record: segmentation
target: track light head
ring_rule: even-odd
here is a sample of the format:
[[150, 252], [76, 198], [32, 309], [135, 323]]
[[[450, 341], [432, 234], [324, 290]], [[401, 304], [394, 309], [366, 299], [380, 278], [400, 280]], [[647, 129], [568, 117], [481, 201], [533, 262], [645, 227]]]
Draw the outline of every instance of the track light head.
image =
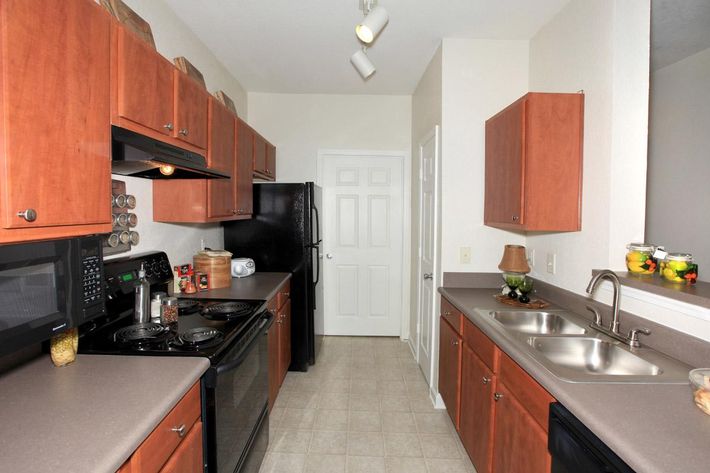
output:
[[364, 20], [355, 27], [356, 35], [361, 41], [367, 44], [372, 42], [382, 30], [388, 21], [388, 13], [382, 6], [376, 6], [370, 10]]
[[353, 65], [358, 72], [364, 80], [368, 79], [375, 71], [376, 69], [374, 65], [366, 54], [364, 48], [357, 51], [351, 56], [350, 60]]

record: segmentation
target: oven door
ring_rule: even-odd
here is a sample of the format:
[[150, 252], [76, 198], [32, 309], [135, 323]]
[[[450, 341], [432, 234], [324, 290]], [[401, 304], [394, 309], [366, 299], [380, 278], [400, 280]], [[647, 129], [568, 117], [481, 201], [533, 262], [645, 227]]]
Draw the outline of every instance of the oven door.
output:
[[205, 431], [205, 449], [206, 471], [212, 473], [223, 473], [246, 472], [245, 468], [251, 465], [257, 465], [256, 472], [265, 453], [268, 437], [268, 359], [267, 332], [269, 327], [273, 322], [273, 316], [265, 311], [224, 358], [209, 369], [204, 378], [204, 400], [203, 415]]

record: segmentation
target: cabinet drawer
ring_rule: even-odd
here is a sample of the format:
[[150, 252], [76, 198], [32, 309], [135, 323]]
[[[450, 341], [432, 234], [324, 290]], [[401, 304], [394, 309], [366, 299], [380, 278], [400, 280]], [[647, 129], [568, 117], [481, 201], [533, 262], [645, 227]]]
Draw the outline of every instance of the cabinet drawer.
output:
[[462, 313], [452, 305], [449, 301], [442, 297], [441, 300], [441, 317], [447, 321], [456, 331], [459, 335], [462, 333], [463, 319], [464, 318]]
[[282, 285], [278, 291], [277, 297], [278, 309], [284, 308], [283, 307], [290, 297], [290, 279]]
[[474, 324], [468, 320], [465, 320], [463, 325], [463, 338], [468, 347], [472, 349], [485, 364], [496, 374], [499, 370], [499, 363], [500, 351], [494, 343]]
[[548, 423], [549, 403], [556, 401], [551, 395], [506, 354], [501, 353], [499, 380], [505, 384], [511, 392], [525, 408], [539, 425], [547, 432], [548, 430]]
[[131, 459], [131, 471], [139, 471], [143, 473], [158, 472], [181, 442], [183, 438], [180, 434], [172, 429], [184, 428], [183, 432], [188, 432], [199, 418], [201, 410], [200, 405], [200, 385], [198, 381], [152, 432], [135, 452]]

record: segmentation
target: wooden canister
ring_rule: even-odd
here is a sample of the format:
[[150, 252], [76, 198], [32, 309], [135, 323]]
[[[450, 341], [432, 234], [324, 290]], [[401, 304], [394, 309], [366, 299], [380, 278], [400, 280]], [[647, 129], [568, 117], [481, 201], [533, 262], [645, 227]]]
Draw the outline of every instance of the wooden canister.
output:
[[210, 289], [223, 288], [231, 286], [231, 261], [232, 253], [225, 251], [205, 250], [197, 253], [193, 258], [193, 264], [195, 271], [208, 274]]

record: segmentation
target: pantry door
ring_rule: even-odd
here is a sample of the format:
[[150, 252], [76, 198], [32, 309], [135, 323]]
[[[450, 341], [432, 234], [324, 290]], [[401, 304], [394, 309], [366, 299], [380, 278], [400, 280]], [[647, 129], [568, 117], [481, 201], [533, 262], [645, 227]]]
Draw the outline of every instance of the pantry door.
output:
[[404, 155], [362, 153], [358, 155], [321, 154], [322, 170], [324, 225], [323, 234], [325, 318], [325, 334], [330, 335], [399, 336], [401, 328], [403, 277], [403, 254], [405, 246], [403, 239], [403, 167]]

